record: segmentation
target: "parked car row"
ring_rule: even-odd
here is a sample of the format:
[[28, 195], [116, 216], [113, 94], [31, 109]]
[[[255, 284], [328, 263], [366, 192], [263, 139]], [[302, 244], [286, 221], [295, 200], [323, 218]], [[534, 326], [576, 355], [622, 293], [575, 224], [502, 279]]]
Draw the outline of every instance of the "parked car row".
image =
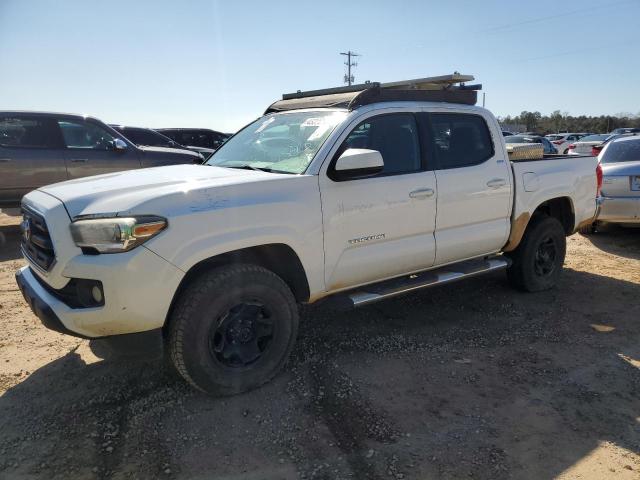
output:
[[[23, 195], [34, 189], [57, 182], [94, 175], [140, 168], [179, 164], [202, 164], [215, 149], [196, 145], [185, 146], [171, 137], [149, 129], [124, 126], [110, 126], [95, 118], [79, 115], [41, 112], [1, 111], [0, 119], [0, 207], [17, 207]], [[191, 131], [194, 138], [206, 137], [207, 130], [197, 130], [179, 129], [183, 138]], [[206, 143], [217, 148], [228, 136], [218, 132], [208, 131], [216, 135], [218, 143]]]
[[581, 140], [569, 146], [568, 153], [572, 155], [585, 155], [598, 156], [601, 152], [606, 144], [618, 138], [632, 136], [636, 136], [640, 135], [640, 132], [628, 132], [630, 133], [612, 134], [590, 135], [581, 139]]
[[569, 149], [570, 145], [575, 142], [586, 136], [591, 135], [588, 133], [562, 133], [556, 134], [546, 135], [546, 138], [553, 143], [558, 152], [558, 153], [567, 154]]

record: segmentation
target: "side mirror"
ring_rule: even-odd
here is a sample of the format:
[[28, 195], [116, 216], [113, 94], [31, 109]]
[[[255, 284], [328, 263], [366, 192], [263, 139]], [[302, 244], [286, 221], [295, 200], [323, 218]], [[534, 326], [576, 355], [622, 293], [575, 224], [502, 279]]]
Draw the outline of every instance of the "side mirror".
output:
[[127, 145], [125, 141], [119, 138], [115, 138], [113, 142], [113, 146], [114, 150], [119, 151], [123, 151], [127, 149]]
[[343, 180], [361, 178], [378, 173], [383, 170], [384, 164], [383, 158], [380, 152], [376, 150], [349, 148], [342, 153], [336, 161], [333, 174], [336, 180]]

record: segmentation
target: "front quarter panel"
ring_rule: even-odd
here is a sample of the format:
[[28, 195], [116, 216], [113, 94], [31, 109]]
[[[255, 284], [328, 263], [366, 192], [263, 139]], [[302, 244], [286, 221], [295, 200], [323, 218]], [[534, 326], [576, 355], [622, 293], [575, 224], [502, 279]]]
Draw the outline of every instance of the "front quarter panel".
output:
[[145, 204], [145, 213], [164, 211], [169, 223], [167, 230], [144, 245], [185, 272], [201, 261], [225, 253], [249, 247], [270, 244], [286, 244], [296, 252], [305, 270], [312, 296], [324, 290], [324, 261], [322, 223], [318, 182], [317, 176], [303, 175], [274, 175], [272, 179], [233, 185], [191, 190], [161, 200], [164, 204], [154, 205], [152, 201]]

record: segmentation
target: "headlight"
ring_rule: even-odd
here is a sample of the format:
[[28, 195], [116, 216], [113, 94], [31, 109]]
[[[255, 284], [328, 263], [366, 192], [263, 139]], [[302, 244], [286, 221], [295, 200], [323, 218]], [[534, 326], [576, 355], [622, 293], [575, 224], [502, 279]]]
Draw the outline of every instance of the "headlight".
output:
[[77, 247], [93, 249], [100, 253], [115, 253], [128, 251], [150, 239], [168, 226], [165, 218], [153, 216], [137, 216], [133, 217], [95, 218], [75, 220], [70, 226], [72, 237]]

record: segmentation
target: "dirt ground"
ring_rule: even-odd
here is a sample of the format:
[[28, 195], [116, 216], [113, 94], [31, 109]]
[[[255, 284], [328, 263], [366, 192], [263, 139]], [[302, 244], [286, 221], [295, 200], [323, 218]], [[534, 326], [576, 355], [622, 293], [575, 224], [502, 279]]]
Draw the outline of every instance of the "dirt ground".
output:
[[18, 228], [6, 218], [0, 218], [0, 479], [152, 478], [227, 479], [449, 479], [470, 478], [493, 479], [640, 479], [640, 231], [615, 230], [586, 237], [578, 235], [569, 238], [566, 268], [560, 287], [549, 292], [528, 295], [510, 289], [503, 272], [409, 295], [346, 314], [317, 307], [304, 308], [299, 343], [285, 372], [260, 390], [230, 398], [209, 398], [162, 371], [161, 362], [94, 354], [100, 345], [47, 331], [28, 309], [14, 283], [14, 271], [23, 264], [18, 252]]

